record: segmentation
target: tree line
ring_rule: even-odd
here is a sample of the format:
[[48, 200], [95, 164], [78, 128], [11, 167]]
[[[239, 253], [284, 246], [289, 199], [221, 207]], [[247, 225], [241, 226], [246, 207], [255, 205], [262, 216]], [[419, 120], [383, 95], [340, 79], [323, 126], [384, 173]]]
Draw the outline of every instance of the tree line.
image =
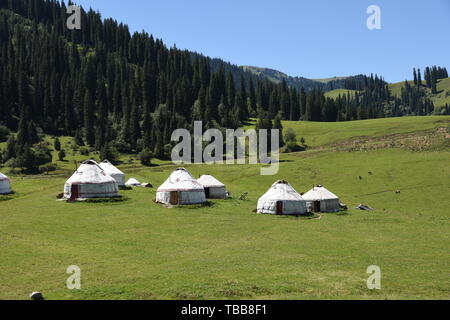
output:
[[[48, 154], [39, 138], [43, 133], [58, 136], [73, 136], [77, 144], [101, 151], [103, 155], [122, 153], [142, 153], [149, 157], [168, 158], [172, 147], [171, 134], [177, 128], [192, 128], [194, 121], [202, 120], [205, 128], [237, 128], [251, 118], [263, 119], [261, 123], [276, 122], [283, 120], [343, 121], [409, 114], [413, 114], [417, 108], [408, 108], [414, 99], [407, 97], [396, 100], [390, 95], [387, 83], [377, 75], [354, 77], [343, 86], [356, 91], [333, 99], [325, 97], [323, 87], [304, 89], [290, 86], [284, 81], [277, 83], [257, 77], [228, 63], [175, 47], [169, 48], [160, 40], [145, 32], [131, 34], [127, 26], [112, 19], [103, 20], [98, 12], [81, 10], [82, 30], [67, 30], [66, 25], [66, 3], [53, 0], [10, 0], [0, 2], [0, 125], [17, 134], [10, 142], [16, 148], [3, 153], [3, 161], [14, 159], [40, 151]], [[443, 76], [443, 70], [431, 68], [430, 73], [434, 78]], [[419, 114], [432, 112], [432, 106], [424, 108]]]

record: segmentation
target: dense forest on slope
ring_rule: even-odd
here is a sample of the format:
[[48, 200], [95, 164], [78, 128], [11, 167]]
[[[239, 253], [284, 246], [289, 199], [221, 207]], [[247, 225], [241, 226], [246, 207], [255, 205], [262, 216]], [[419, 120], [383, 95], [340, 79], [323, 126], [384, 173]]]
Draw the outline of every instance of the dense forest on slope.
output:
[[[287, 83], [286, 79], [273, 81], [218, 59], [212, 59], [190, 51], [166, 47], [162, 41], [144, 32], [131, 34], [127, 26], [112, 19], [102, 19], [98, 12], [82, 10], [82, 30], [70, 30], [66, 28], [67, 12], [65, 3], [54, 0], [0, 0], [0, 121], [1, 131], [17, 132], [16, 136], [10, 135], [7, 150], [3, 151], [2, 162], [26, 156], [21, 163], [34, 156], [35, 150], [47, 151], [38, 145], [41, 133], [74, 136], [78, 145], [87, 145], [106, 154], [116, 151], [134, 153], [143, 151], [159, 158], [167, 157], [171, 149], [171, 133], [178, 128], [192, 128], [193, 121], [202, 120], [205, 128], [237, 128], [250, 117], [259, 118], [259, 128], [279, 127], [282, 120], [341, 121], [413, 114], [422, 115], [433, 113], [434, 106], [421, 92], [420, 86], [406, 89], [401, 98], [391, 96], [387, 83], [378, 76], [359, 76], [341, 80], [337, 86], [349, 89], [358, 89], [358, 93], [340, 96], [336, 99], [326, 98], [323, 93], [328, 88], [310, 86], [298, 88]], [[429, 72], [431, 86], [434, 80]]]

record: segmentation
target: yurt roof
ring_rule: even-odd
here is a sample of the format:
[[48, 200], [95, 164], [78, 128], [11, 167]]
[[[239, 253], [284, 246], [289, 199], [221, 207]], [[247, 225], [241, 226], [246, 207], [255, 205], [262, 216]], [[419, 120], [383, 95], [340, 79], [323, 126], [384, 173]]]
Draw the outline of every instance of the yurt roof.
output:
[[134, 178], [131, 178], [124, 184], [129, 185], [139, 185], [141, 184], [138, 180]]
[[205, 187], [223, 187], [226, 186], [214, 177], [210, 175], [202, 175], [197, 181], [202, 185]]
[[107, 160], [105, 160], [99, 164], [100, 167], [109, 174], [119, 174], [123, 175], [124, 173], [112, 164]]
[[288, 200], [299, 201], [304, 200], [300, 194], [285, 180], [281, 180], [274, 183], [270, 189], [259, 199], [262, 200], [272, 200], [276, 201], [283, 200]]
[[303, 198], [307, 200], [315, 200], [317, 201], [321, 200], [334, 199], [338, 199], [338, 197], [334, 194], [322, 186], [315, 186], [315, 187], [303, 195]]
[[158, 188], [157, 192], [181, 191], [203, 191], [204, 189], [202, 185], [189, 173], [189, 171], [184, 168], [179, 168], [174, 171], [164, 183]]
[[0, 181], [7, 180], [9, 180], [9, 178], [5, 175], [0, 172]]
[[78, 184], [97, 184], [112, 183], [116, 183], [115, 179], [108, 174], [93, 160], [87, 160], [82, 163], [74, 174], [68, 179], [66, 183], [71, 184], [77, 183]]

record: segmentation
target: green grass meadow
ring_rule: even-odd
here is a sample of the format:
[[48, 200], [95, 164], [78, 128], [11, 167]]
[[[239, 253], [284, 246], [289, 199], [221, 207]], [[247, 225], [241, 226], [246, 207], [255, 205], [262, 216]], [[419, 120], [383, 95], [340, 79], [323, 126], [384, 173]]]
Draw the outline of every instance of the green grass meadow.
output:
[[[227, 200], [212, 200], [209, 206], [178, 207], [169, 209], [154, 203], [156, 189], [176, 167], [160, 161], [159, 166], [147, 168], [135, 162], [118, 166], [130, 177], [153, 184], [153, 189], [137, 188], [121, 192], [126, 200], [116, 203], [69, 203], [57, 201], [56, 195], [62, 192], [64, 183], [73, 171], [73, 162], [59, 163], [60, 169], [48, 175], [32, 176], [11, 175], [14, 196], [0, 202], [0, 299], [26, 299], [31, 291], [41, 291], [47, 299], [450, 299], [450, 149], [430, 152], [411, 152], [400, 149], [383, 149], [366, 152], [332, 151], [323, 146], [303, 153], [282, 154], [279, 173], [275, 176], [261, 176], [259, 165], [190, 165], [185, 167], [196, 177], [206, 173], [211, 174], [226, 184], [233, 197]], [[322, 184], [341, 197], [341, 201], [348, 205], [349, 211], [333, 214], [324, 214], [318, 219], [253, 214], [258, 198], [278, 179], [287, 179], [298, 192], [306, 192], [315, 184]], [[425, 130], [448, 125], [450, 117], [413, 117], [341, 123], [284, 123], [285, 128], [292, 127], [312, 146], [318, 147], [359, 136], [379, 136]], [[67, 290], [66, 285], [66, 270], [71, 264], [81, 267], [81, 290]], [[366, 268], [374, 264], [382, 268], [381, 290], [368, 290]], [[362, 202], [376, 209], [370, 212], [353, 209]], [[246, 200], [237, 200], [245, 192], [249, 192]]]
[[284, 129], [291, 128], [300, 136], [305, 138], [306, 144], [312, 147], [322, 146], [334, 143], [339, 143], [351, 139], [362, 137], [366, 137], [377, 138], [390, 135], [399, 134], [403, 134], [428, 130], [440, 127], [445, 127], [450, 118], [449, 116], [430, 116], [428, 117], [407, 117], [365, 120], [359, 121], [337, 122], [318, 122], [289, 121], [283, 122]]

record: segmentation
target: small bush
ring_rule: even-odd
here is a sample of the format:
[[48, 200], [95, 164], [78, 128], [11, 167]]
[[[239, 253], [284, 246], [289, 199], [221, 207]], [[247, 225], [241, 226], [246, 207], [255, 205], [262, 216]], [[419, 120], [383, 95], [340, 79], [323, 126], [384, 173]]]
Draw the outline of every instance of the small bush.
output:
[[100, 159], [106, 160], [104, 159], [106, 159], [112, 163], [115, 164], [119, 161], [119, 153], [117, 149], [109, 143], [108, 143], [101, 149], [100, 154]]
[[151, 160], [153, 157], [153, 153], [149, 150], [151, 149], [146, 148], [139, 154], [139, 158], [142, 165], [146, 166], [150, 166], [151, 164]]
[[78, 130], [75, 135], [74, 139], [75, 143], [79, 146], [85, 146], [84, 139], [83, 141], [83, 136], [80, 130]]
[[10, 131], [6, 126], [0, 125], [0, 142], [4, 142], [8, 140], [10, 133]]
[[288, 142], [284, 148], [284, 153], [288, 153], [304, 151], [307, 149], [303, 146], [301, 146], [299, 145], [294, 142]]
[[41, 173], [45, 173], [52, 172], [56, 171], [57, 167], [57, 164], [55, 163], [48, 163], [50, 164], [46, 164], [39, 167], [38, 170]]
[[82, 146], [79, 150], [80, 154], [84, 156], [88, 156], [90, 153], [88, 149], [89, 148], [83, 147]]
[[40, 143], [35, 147], [36, 151], [34, 153], [35, 161], [35, 165], [38, 166], [44, 165], [48, 163], [52, 162], [52, 155], [51, 151], [48, 147], [48, 144], [44, 143]]
[[65, 156], [66, 158], [66, 153], [64, 149], [61, 149], [58, 153], [58, 157], [60, 161], [64, 161]]
[[288, 128], [285, 135], [285, 139], [286, 143], [292, 143], [292, 142], [296, 143], [297, 137], [296, 133], [295, 132], [292, 128]]
[[55, 138], [54, 144], [54, 148], [56, 151], [60, 151], [61, 149], [61, 144], [59, 138], [57, 138], [59, 137]]
[[132, 148], [130, 144], [125, 142], [122, 140], [118, 140], [114, 142], [114, 146], [119, 152], [124, 153], [130, 153], [132, 150]]

